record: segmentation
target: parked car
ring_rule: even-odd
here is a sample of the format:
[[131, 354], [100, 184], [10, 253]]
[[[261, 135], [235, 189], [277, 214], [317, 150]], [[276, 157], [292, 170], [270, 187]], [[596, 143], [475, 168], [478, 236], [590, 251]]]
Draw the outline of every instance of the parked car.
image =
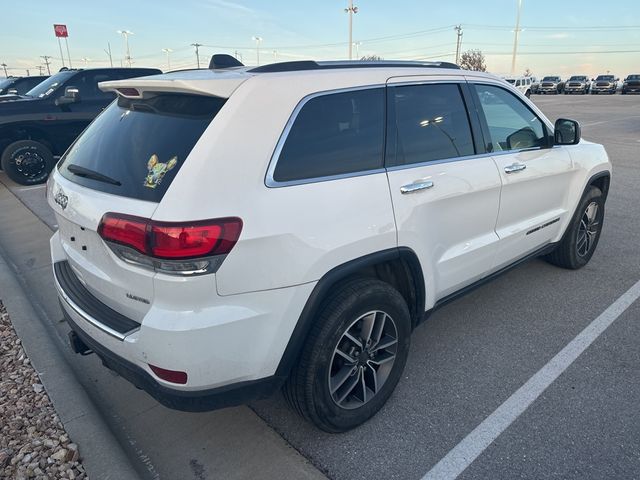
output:
[[0, 103], [0, 151], [2, 167], [11, 179], [21, 184], [28, 185], [44, 182], [54, 165], [54, 157], [62, 155], [72, 142], [84, 129], [116, 96], [113, 92], [101, 92], [98, 87], [99, 82], [161, 73], [161, 70], [146, 68], [100, 68], [83, 70], [66, 70], [53, 75], [17, 99]]
[[619, 78], [615, 77], [615, 75], [599, 75], [593, 82], [591, 88], [591, 94], [598, 94], [602, 93], [615, 94], [617, 90], [618, 86]]
[[3, 96], [8, 95], [22, 95], [40, 83], [48, 78], [48, 76], [30, 76], [28, 77], [10, 77], [0, 80], [0, 102]]
[[542, 80], [538, 88], [538, 93], [543, 94], [548, 94], [550, 93], [555, 94], [559, 94], [563, 93], [565, 84], [559, 76], [545, 76]]
[[229, 69], [183, 71], [158, 76], [101, 83], [101, 88], [119, 96], [84, 132], [62, 158], [48, 181], [47, 196], [59, 226], [50, 243], [56, 285], [76, 353], [96, 352], [105, 364], [170, 408], [197, 412], [238, 404], [282, 389], [295, 410], [323, 430], [336, 433], [356, 427], [375, 414], [392, 394], [407, 361], [411, 331], [440, 306], [524, 260], [542, 255], [554, 264], [575, 270], [587, 264], [595, 251], [603, 223], [611, 166], [603, 146], [581, 140], [579, 123], [562, 118], [552, 124], [538, 108], [501, 79], [481, 72], [462, 71], [452, 64], [403, 62], [288, 62], [249, 68], [229, 59]]
[[519, 77], [504, 77], [505, 81], [506, 81], [512, 85], [518, 90], [524, 94], [528, 99], [532, 92], [532, 87], [533, 81], [532, 77], [526, 76], [521, 76]]
[[624, 80], [621, 92], [622, 94], [635, 93], [640, 92], [640, 74], [633, 74], [627, 76]]
[[575, 76], [571, 76], [565, 84], [564, 89], [564, 94], [574, 94], [572, 93], [588, 94], [590, 86], [590, 81], [588, 76], [584, 75], [579, 75]]
[[531, 90], [531, 94], [537, 94], [539, 93], [539, 89], [540, 83], [536, 76], [532, 76], [531, 79], [532, 79]]

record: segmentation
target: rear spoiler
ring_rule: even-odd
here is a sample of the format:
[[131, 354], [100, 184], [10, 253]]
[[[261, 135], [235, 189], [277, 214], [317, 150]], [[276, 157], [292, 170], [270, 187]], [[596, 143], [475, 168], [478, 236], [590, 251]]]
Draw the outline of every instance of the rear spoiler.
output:
[[99, 82], [98, 86], [103, 91], [113, 91], [126, 98], [145, 98], [160, 92], [195, 94], [227, 98], [244, 82], [251, 76], [238, 72], [227, 71], [221, 72], [213, 72], [209, 69], [189, 72], [178, 72], [169, 74], [112, 81]]

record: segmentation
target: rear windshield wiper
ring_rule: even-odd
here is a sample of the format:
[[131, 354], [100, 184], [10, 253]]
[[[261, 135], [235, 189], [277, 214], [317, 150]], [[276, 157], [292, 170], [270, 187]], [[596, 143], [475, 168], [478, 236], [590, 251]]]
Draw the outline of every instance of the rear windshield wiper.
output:
[[71, 164], [66, 167], [68, 171], [75, 175], [118, 186], [121, 186], [121, 182], [110, 177], [95, 171], [73, 164]]

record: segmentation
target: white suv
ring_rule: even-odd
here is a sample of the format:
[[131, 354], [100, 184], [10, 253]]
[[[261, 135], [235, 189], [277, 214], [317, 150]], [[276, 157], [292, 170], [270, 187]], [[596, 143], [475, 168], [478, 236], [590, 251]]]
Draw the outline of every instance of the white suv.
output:
[[48, 183], [48, 199], [60, 227], [51, 240], [55, 279], [75, 352], [97, 352], [105, 364], [171, 408], [198, 411], [239, 404], [282, 388], [295, 410], [324, 430], [337, 433], [354, 427], [376, 414], [394, 390], [406, 362], [412, 329], [438, 306], [528, 258], [544, 255], [556, 265], [574, 269], [584, 266], [594, 253], [601, 229], [612, 167], [602, 146], [581, 140], [578, 123], [559, 119], [555, 126], [519, 92], [496, 77], [457, 69], [454, 65], [382, 62], [322, 63], [304, 61], [249, 68], [240, 66], [184, 72], [103, 83], [100, 88], [117, 91], [119, 98], [98, 117], [64, 155]]

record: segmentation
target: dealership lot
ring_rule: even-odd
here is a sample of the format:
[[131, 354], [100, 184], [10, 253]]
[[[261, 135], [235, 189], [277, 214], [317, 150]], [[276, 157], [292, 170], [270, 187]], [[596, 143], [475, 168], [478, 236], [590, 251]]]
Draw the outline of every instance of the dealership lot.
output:
[[[534, 102], [553, 120], [563, 116], [581, 121], [584, 137], [605, 145], [615, 168], [602, 237], [597, 251], [588, 266], [579, 271], [563, 271], [536, 259], [440, 310], [414, 332], [411, 353], [404, 376], [391, 400], [372, 421], [344, 435], [328, 435], [315, 429], [288, 410], [280, 396], [239, 408], [205, 414], [173, 413], [102, 368], [95, 357], [74, 357], [78, 376], [140, 468], [150, 478], [177, 478], [191, 471], [193, 478], [267, 477], [282, 478], [282, 472], [290, 472], [291, 478], [320, 476], [319, 472], [292, 453], [271, 428], [329, 478], [421, 478], [577, 335], [640, 279], [640, 252], [638, 248], [640, 184], [640, 97], [619, 96], [533, 96]], [[632, 305], [509, 426], [463, 473], [461, 478], [635, 478], [640, 470], [640, 383], [640, 355], [638, 347], [640, 301]], [[44, 187], [18, 187], [2, 176], [1, 181], [46, 225], [33, 221], [39, 235], [29, 239], [43, 251], [28, 258], [18, 256], [25, 239], [12, 238], [14, 245], [2, 244], [33, 291], [33, 296], [62, 337], [66, 327], [60, 323], [51, 285], [46, 237], [55, 225], [43, 198]], [[2, 197], [2, 210], [6, 210], [11, 198]], [[9, 243], [6, 233], [0, 240]]]

